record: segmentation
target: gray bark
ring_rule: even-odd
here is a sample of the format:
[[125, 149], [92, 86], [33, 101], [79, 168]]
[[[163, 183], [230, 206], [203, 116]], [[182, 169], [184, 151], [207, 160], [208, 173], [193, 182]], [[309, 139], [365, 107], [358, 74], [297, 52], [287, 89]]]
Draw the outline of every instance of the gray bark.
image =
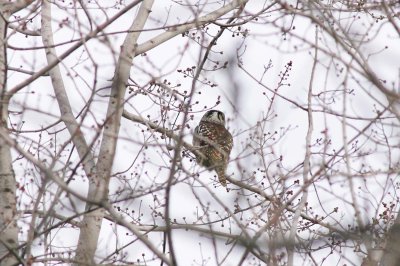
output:
[[[19, 260], [17, 248], [18, 244], [18, 230], [16, 212], [16, 186], [15, 175], [12, 166], [11, 148], [4, 139], [0, 137], [0, 265], [10, 265], [17, 264]], [[7, 92], [7, 40], [6, 38], [8, 19], [10, 15], [29, 5], [33, 1], [18, 1], [14, 2], [4, 1], [0, 1], [0, 52], [0, 128], [7, 132], [8, 130], [8, 105], [10, 97]]]
[[[114, 75], [111, 93], [107, 111], [105, 127], [103, 132], [103, 136], [95, 172], [90, 181], [88, 199], [100, 205], [107, 200], [111, 171], [114, 159], [121, 118], [123, 112], [125, 89], [129, 78], [132, 61], [136, 54], [137, 40], [151, 11], [153, 0], [144, 0], [139, 9], [138, 14], [131, 26], [122, 47]], [[78, 264], [91, 265], [94, 263], [94, 258], [102, 222], [105, 214], [104, 209], [99, 208], [85, 214], [80, 229], [81, 229], [78, 244], [76, 255], [76, 260]], [[94, 205], [88, 204], [86, 209], [89, 209]]]

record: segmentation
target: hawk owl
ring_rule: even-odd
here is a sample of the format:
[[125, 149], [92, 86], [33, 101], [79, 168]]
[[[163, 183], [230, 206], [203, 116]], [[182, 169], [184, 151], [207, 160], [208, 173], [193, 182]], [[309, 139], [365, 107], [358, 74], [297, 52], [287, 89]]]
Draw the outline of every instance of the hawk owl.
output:
[[205, 167], [209, 170], [215, 170], [221, 185], [226, 186], [226, 179], [225, 172], [228, 164], [229, 156], [233, 146], [233, 139], [231, 134], [225, 127], [225, 116], [223, 112], [216, 110], [210, 110], [204, 114], [199, 124], [195, 129], [193, 140], [193, 144], [203, 156], [196, 155], [196, 160], [198, 164]]

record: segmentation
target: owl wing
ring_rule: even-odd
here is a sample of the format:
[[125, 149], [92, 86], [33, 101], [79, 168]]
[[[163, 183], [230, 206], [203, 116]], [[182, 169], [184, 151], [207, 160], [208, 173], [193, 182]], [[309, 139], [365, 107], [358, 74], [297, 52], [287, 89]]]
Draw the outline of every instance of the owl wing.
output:
[[233, 139], [230, 133], [223, 125], [219, 125], [214, 123], [206, 122], [200, 122], [199, 126], [195, 127], [195, 133], [193, 139], [193, 145], [203, 147], [212, 147], [214, 151], [216, 157], [218, 157], [221, 159], [227, 160], [233, 146]]
[[224, 133], [220, 135], [220, 139], [217, 142], [219, 146], [222, 150], [224, 152], [224, 156], [227, 161], [229, 158], [230, 153], [233, 147], [233, 138], [231, 134], [228, 130], [224, 128]]

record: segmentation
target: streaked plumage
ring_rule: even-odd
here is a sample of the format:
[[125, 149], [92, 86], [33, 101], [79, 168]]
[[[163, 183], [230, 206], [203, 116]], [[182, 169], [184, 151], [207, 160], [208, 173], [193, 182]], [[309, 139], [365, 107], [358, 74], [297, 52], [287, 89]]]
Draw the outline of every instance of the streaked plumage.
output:
[[219, 182], [224, 186], [226, 186], [226, 178], [225, 173], [229, 159], [229, 156], [233, 146], [233, 139], [231, 134], [225, 127], [225, 115], [221, 111], [215, 110], [210, 110], [204, 114], [199, 124], [195, 129], [195, 132], [193, 138], [193, 145], [199, 148], [199, 151], [205, 156], [196, 156], [196, 159], [199, 164], [211, 170], [215, 170], [218, 176]]

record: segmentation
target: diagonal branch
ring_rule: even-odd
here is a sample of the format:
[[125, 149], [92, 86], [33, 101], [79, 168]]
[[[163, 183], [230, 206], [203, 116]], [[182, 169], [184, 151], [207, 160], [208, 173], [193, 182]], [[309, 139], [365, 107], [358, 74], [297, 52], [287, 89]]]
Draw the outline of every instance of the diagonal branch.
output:
[[[62, 120], [67, 128], [71, 136], [73, 144], [75, 145], [87, 177], [91, 175], [95, 165], [95, 161], [93, 156], [82, 132], [80, 129], [81, 125], [76, 120], [73, 114], [71, 106], [67, 94], [62, 76], [59, 65], [52, 67], [49, 71], [53, 87], [58, 104]], [[43, 1], [41, 17], [42, 15], [42, 26], [41, 30], [43, 43], [45, 47], [46, 56], [48, 64], [58, 60], [54, 46], [53, 33], [51, 22], [52, 15], [51, 14], [51, 4], [47, 1]]]
[[249, 0], [235, 0], [220, 8], [215, 11], [203, 16], [199, 17], [188, 23], [174, 27], [170, 27], [169, 30], [145, 42], [138, 46], [136, 51], [138, 55], [148, 51], [157, 46], [167, 41], [172, 38], [185, 32], [193, 28], [201, 26], [211, 22], [215, 23], [215, 19], [216, 20], [227, 13], [247, 3]]
[[[150, 13], [154, 0], [144, 0], [139, 9], [136, 17], [132, 24], [121, 48], [121, 52], [115, 70], [108, 106], [102, 139], [100, 147], [99, 156], [96, 166], [95, 173], [89, 181], [89, 190], [88, 197], [91, 201], [106, 204], [110, 179], [111, 171], [113, 164], [123, 109], [126, 87], [129, 77], [133, 59], [136, 55], [136, 51], [137, 41], [142, 31]], [[91, 212], [87, 212], [83, 218], [76, 253], [76, 261], [80, 264], [86, 264], [90, 265], [94, 264], [94, 257], [100, 232], [101, 226], [105, 213], [102, 207]], [[87, 210], [91, 209], [91, 204], [87, 204]]]
[[32, 82], [46, 74], [47, 72], [66, 58], [79, 48], [85, 43], [94, 38], [101, 32], [116, 20], [144, 0], [136, 0], [125, 7], [109, 19], [104, 22], [98, 26], [79, 41], [57, 57], [56, 59], [38, 71], [33, 75], [27, 79], [23, 81], [11, 89], [8, 93], [8, 97], [11, 97], [20, 90], [24, 88], [28, 85], [32, 83]]
[[[126, 119], [139, 123], [148, 127], [151, 129], [174, 140], [180, 139], [178, 135], [173, 133], [171, 130], [167, 130], [160, 126], [139, 116], [132, 114], [124, 110], [123, 115]], [[326, 223], [320, 219], [314, 218], [303, 212], [300, 212], [300, 217], [311, 222], [313, 224], [317, 224], [327, 229], [332, 232], [336, 232], [337, 233], [345, 238], [357, 238], [357, 235], [336, 228], [328, 223]], [[255, 193], [259, 195], [268, 201], [274, 202], [277, 200], [272, 196], [266, 194], [264, 190], [259, 188], [240, 181], [227, 176], [227, 180], [231, 183], [239, 187]], [[182, 140], [182, 146], [194, 154], [198, 154], [201, 155], [196, 147], [193, 146], [186, 142]], [[297, 209], [290, 206], [291, 205], [283, 204], [282, 208], [292, 213], [295, 213]]]

